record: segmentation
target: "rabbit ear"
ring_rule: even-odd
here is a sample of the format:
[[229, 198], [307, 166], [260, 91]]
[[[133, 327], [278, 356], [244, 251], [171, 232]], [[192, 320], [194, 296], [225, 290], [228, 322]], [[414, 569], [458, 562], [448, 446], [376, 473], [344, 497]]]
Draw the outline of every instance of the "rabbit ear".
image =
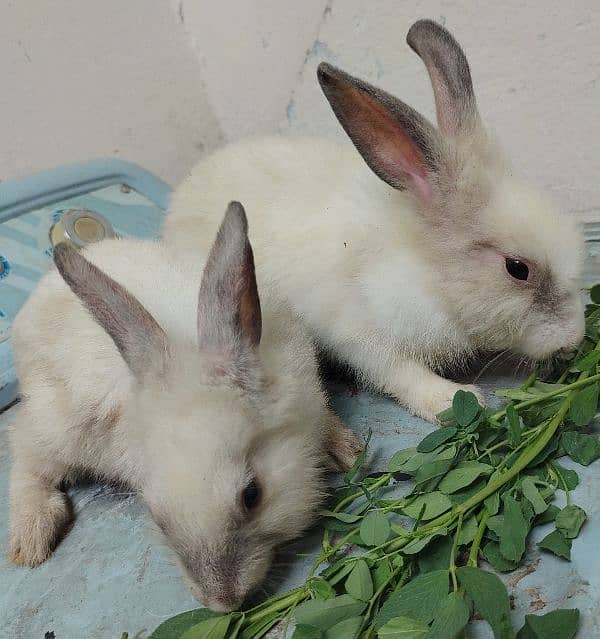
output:
[[152, 316], [127, 290], [103, 272], [67, 243], [59, 243], [54, 249], [54, 262], [60, 274], [71, 289], [83, 303], [97, 323], [110, 335], [125, 361], [137, 379], [141, 380], [150, 372], [162, 373], [165, 369], [168, 357], [168, 343], [165, 333]]
[[392, 186], [400, 189], [407, 188], [414, 192], [423, 203], [429, 204], [432, 197], [432, 179], [438, 168], [438, 134], [430, 123], [414, 110], [395, 97], [326, 63], [321, 63], [318, 68], [318, 78], [322, 89], [339, 121], [369, 166], [379, 177]]
[[201, 350], [219, 355], [230, 355], [236, 360], [257, 348], [260, 342], [262, 326], [260, 302], [257, 287], [252, 249], [247, 234], [248, 226], [245, 211], [239, 202], [231, 202], [225, 214], [206, 264], [199, 293], [197, 322], [198, 326], [198, 342]]
[[420, 20], [413, 24], [407, 35], [407, 42], [423, 61], [429, 73], [435, 98], [438, 124], [441, 131], [446, 135], [453, 136], [471, 132], [479, 123], [479, 118], [468, 61], [459, 44], [448, 31], [438, 24], [430, 20]]

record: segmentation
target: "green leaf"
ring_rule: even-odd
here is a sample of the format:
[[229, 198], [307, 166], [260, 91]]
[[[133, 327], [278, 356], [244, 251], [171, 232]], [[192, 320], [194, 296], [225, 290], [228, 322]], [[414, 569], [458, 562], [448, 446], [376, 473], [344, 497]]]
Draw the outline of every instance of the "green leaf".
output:
[[414, 540], [410, 542], [405, 546], [402, 549], [403, 554], [408, 555], [417, 554], [424, 548], [434, 539], [438, 537], [447, 535], [447, 530], [443, 528], [430, 535]]
[[408, 505], [404, 507], [403, 512], [408, 516], [414, 519], [418, 519], [420, 517], [422, 521], [427, 521], [434, 518], [450, 509], [452, 505], [448, 497], [439, 491], [424, 494], [418, 497]]
[[173, 639], [173, 637], [179, 637], [188, 629], [207, 619], [217, 616], [218, 614], [204, 608], [200, 608], [181, 613], [165, 621], [158, 626], [151, 635], [149, 639]]
[[379, 639], [425, 639], [429, 630], [428, 625], [418, 620], [400, 616], [392, 619], [381, 628], [379, 630], [377, 634]]
[[360, 535], [362, 539], [367, 546], [378, 546], [386, 542], [389, 536], [390, 530], [390, 524], [385, 514], [380, 511], [372, 511], [366, 515], [361, 524], [360, 531]]
[[525, 548], [525, 540], [529, 531], [529, 527], [524, 518], [521, 508], [516, 500], [509, 495], [506, 495], [504, 501], [504, 525], [500, 537], [500, 551], [505, 558], [511, 561], [519, 562], [524, 554]]
[[[500, 491], [496, 491], [484, 500], [485, 508], [491, 517], [498, 513], [500, 505]], [[492, 482], [499, 478], [501, 474], [497, 469], [489, 478], [489, 482]]]
[[[576, 471], [570, 469], [566, 469], [556, 462], [551, 463], [552, 468], [559, 476], [563, 480], [564, 484], [569, 491], [574, 490], [578, 486], [579, 482], [579, 477]], [[558, 488], [564, 490], [564, 486], [560, 482]]]
[[590, 297], [592, 301], [596, 304], [600, 304], [600, 285], [596, 285], [591, 288], [590, 293]]
[[469, 607], [465, 601], [463, 593], [457, 592], [451, 592], [442, 602], [431, 627], [426, 639], [447, 639], [456, 637], [461, 630], [465, 627], [469, 619], [470, 614]]
[[572, 639], [576, 634], [579, 624], [579, 609], [559, 609], [540, 616], [534, 615], [526, 615], [525, 620], [525, 624], [517, 635], [517, 639]]
[[572, 421], [579, 426], [584, 426], [590, 423], [597, 412], [599, 391], [600, 387], [597, 382], [577, 392], [569, 408], [569, 416]]
[[569, 505], [559, 512], [555, 521], [556, 528], [568, 539], [572, 539], [577, 537], [581, 529], [587, 518], [586, 512], [578, 506], [574, 505]]
[[220, 616], [207, 619], [193, 626], [184, 632], [179, 639], [225, 639], [230, 624], [234, 615], [230, 615]]
[[346, 591], [354, 598], [361, 601], [369, 601], [373, 594], [373, 582], [370, 570], [367, 564], [364, 560], [360, 559], [356, 561], [352, 571], [348, 577], [345, 584]]
[[448, 570], [441, 570], [419, 575], [404, 586], [390, 595], [377, 614], [374, 621], [374, 626], [377, 631], [395, 617], [406, 617], [428, 623], [432, 621], [440, 605], [447, 595], [449, 575]]
[[419, 453], [416, 448], [409, 448], [396, 452], [391, 459], [388, 465], [388, 471], [394, 473], [402, 473], [412, 475], [414, 475], [417, 470], [426, 460], [426, 455], [423, 453]]
[[419, 444], [417, 447], [417, 452], [426, 453], [431, 452], [455, 436], [458, 431], [456, 427], [450, 426], [446, 427], [440, 428], [426, 436]]
[[415, 477], [415, 487], [421, 490], [434, 490], [437, 485], [443, 476], [451, 469], [454, 464], [454, 460], [448, 459], [425, 463], [418, 470]]
[[571, 546], [572, 544], [571, 540], [566, 538], [559, 530], [555, 530], [549, 534], [537, 544], [539, 548], [549, 551], [558, 556], [570, 561]]
[[520, 444], [522, 435], [522, 425], [521, 420], [514, 407], [509, 404], [506, 409], [506, 414], [511, 441], [514, 448]]
[[343, 620], [360, 615], [365, 609], [367, 605], [365, 602], [358, 601], [348, 595], [343, 595], [326, 600], [313, 600], [307, 601], [299, 605], [294, 611], [296, 623], [315, 627], [323, 630], [327, 630]]
[[536, 515], [543, 513], [547, 509], [548, 505], [540, 493], [535, 483], [531, 477], [525, 477], [522, 482], [522, 486], [523, 494], [525, 497], [531, 504]]
[[324, 639], [356, 639], [361, 627], [364, 619], [360, 616], [355, 617], [352, 617], [339, 622], [327, 630], [324, 635]]
[[510, 603], [508, 593], [502, 581], [495, 574], [473, 567], [462, 567], [457, 569], [457, 576], [461, 584], [474, 603], [475, 608], [484, 619], [489, 623], [493, 630], [495, 639], [514, 639], [510, 613]]
[[458, 464], [454, 469], [450, 470], [440, 482], [438, 487], [441, 492], [449, 494], [456, 492], [468, 486], [481, 476], [491, 474], [494, 468], [490, 465], [475, 461], [465, 461]]
[[452, 405], [454, 416], [457, 421], [461, 426], [466, 427], [477, 417], [480, 407], [476, 396], [472, 393], [461, 389], [456, 392], [454, 396]]
[[516, 568], [516, 562], [508, 560], [504, 557], [500, 551], [499, 545], [497, 542], [489, 541], [482, 549], [482, 553], [486, 560], [494, 568], [500, 572], [510, 572]]
[[450, 555], [453, 545], [453, 538], [450, 536], [443, 536], [430, 545], [427, 553], [424, 553], [418, 558], [420, 573], [430, 572], [443, 569], [448, 567], [450, 563]]
[[463, 524], [458, 538], [458, 545], [463, 545], [470, 544], [474, 539], [477, 532], [478, 526], [477, 519], [475, 515], [471, 515]]
[[582, 357], [576, 360], [572, 366], [570, 370], [584, 372], [591, 371], [594, 367], [600, 360], [600, 351], [591, 351]]
[[510, 400], [520, 401], [524, 401], [532, 399], [533, 394], [519, 389], [510, 388], [508, 389], [499, 389], [495, 391], [495, 396], [506, 398]]
[[373, 573], [373, 586], [374, 590], [377, 590], [386, 583], [388, 582], [392, 574], [392, 569], [389, 561], [390, 560], [386, 559], [378, 563], [377, 567]]
[[361, 516], [354, 514], [342, 512], [335, 512], [328, 510], [322, 510], [320, 513], [321, 516], [329, 518], [333, 518], [339, 521], [346, 523], [354, 523], [360, 520]]
[[585, 466], [587, 466], [600, 457], [600, 442], [596, 436], [589, 435], [571, 431], [562, 434], [561, 443], [568, 455], [575, 461]]
[[322, 577], [318, 576], [310, 579], [307, 584], [308, 589], [313, 598], [324, 599], [329, 599], [335, 596], [335, 592], [331, 584]]
[[546, 511], [536, 518], [535, 525], [541, 525], [546, 523], [550, 523], [555, 521], [556, 517], [560, 510], [556, 505], [550, 504]]
[[339, 564], [335, 564], [322, 572], [321, 571], [321, 576], [328, 581], [331, 586], [334, 586], [347, 576], [351, 572], [353, 568], [353, 562], [348, 562], [340, 567]]
[[323, 639], [323, 633], [320, 629], [315, 627], [302, 624], [298, 624], [296, 627], [291, 639]]
[[436, 415], [436, 417], [440, 423], [446, 423], [450, 422], [454, 420], [454, 413], [452, 407], [449, 407]]

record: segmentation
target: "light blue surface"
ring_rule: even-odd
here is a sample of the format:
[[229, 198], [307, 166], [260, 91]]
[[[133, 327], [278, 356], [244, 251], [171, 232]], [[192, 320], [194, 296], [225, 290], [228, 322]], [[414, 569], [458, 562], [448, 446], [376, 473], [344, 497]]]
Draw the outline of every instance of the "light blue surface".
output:
[[0, 258], [4, 267], [0, 277], [0, 409], [15, 399], [17, 389], [9, 338], [11, 321], [39, 280], [49, 267], [52, 253], [49, 236], [50, 227], [59, 220], [63, 209], [87, 209], [98, 212], [110, 222], [118, 235], [143, 238], [156, 238], [161, 227], [170, 192], [169, 186], [136, 165], [120, 161], [107, 160], [66, 167], [0, 185]]
[[[0, 636], [15, 639], [42, 639], [46, 631], [54, 631], [56, 639], [120, 639], [122, 631], [129, 631], [131, 636], [143, 629], [151, 630], [167, 617], [198, 606], [183, 581], [170, 553], [162, 544], [142, 503], [137, 497], [95, 486], [72, 491], [76, 514], [75, 525], [51, 559], [36, 570], [13, 567], [6, 560], [8, 465], [6, 425], [15, 409], [10, 409], [0, 419], [0, 581]], [[541, 528], [529, 537], [526, 566], [504, 579], [515, 598], [514, 620], [520, 624], [527, 613], [543, 613], [559, 607], [578, 607], [582, 614], [581, 639], [600, 637], [600, 556], [596, 548], [600, 535], [600, 503], [596, 496], [600, 478], [600, 462], [586, 468], [577, 467], [582, 482], [572, 494], [573, 501], [587, 510], [589, 518], [579, 539], [574, 542], [571, 563], [537, 551], [535, 544], [548, 530]], [[414, 445], [432, 429], [431, 425], [411, 416], [390, 400], [356, 390], [342, 382], [332, 386], [335, 409], [355, 431], [365, 435], [370, 427], [373, 431], [371, 467], [380, 469], [395, 450]], [[302, 583], [317, 548], [318, 538], [310, 536], [287, 550], [281, 559], [284, 565], [276, 569], [278, 589], [285, 590]], [[469, 636], [478, 639], [491, 639], [492, 635], [484, 622], [472, 623]], [[487, 389], [512, 381], [494, 376], [483, 381]]]

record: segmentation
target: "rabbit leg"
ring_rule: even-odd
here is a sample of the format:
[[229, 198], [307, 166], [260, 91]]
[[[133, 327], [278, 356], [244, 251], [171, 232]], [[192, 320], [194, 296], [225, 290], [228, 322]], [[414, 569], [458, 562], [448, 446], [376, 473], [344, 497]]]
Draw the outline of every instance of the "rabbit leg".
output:
[[55, 481], [51, 481], [19, 465], [18, 460], [14, 465], [11, 475], [10, 500], [10, 536], [9, 557], [16, 564], [34, 567], [44, 562], [51, 554], [72, 520], [72, 512], [70, 503], [65, 493], [58, 489], [63, 473], [57, 473]]
[[390, 394], [415, 415], [433, 423], [437, 422], [437, 414], [450, 407], [455, 393], [460, 389], [474, 393], [482, 404], [483, 402], [482, 395], [476, 386], [460, 384], [439, 376], [423, 364], [414, 360], [403, 359], [393, 369], [388, 371], [387, 379], [383, 380], [381, 385], [384, 391]]
[[364, 449], [365, 445], [363, 441], [351, 430], [344, 424], [340, 418], [331, 411], [328, 410], [324, 425], [325, 443], [326, 449], [331, 459], [333, 470], [341, 472], [347, 471], [352, 467], [358, 456]]

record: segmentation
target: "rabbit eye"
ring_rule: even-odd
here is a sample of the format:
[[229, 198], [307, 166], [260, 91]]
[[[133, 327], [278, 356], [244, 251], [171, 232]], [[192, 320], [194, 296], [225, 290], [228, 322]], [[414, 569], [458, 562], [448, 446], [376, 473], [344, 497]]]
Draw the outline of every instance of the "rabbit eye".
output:
[[506, 258], [505, 262], [507, 271], [513, 278], [524, 281], [528, 279], [529, 273], [529, 268], [526, 263], [520, 260], [511, 258]]
[[260, 491], [258, 486], [255, 481], [251, 481], [244, 489], [242, 495], [242, 499], [244, 506], [247, 510], [251, 510], [258, 504], [260, 497]]

